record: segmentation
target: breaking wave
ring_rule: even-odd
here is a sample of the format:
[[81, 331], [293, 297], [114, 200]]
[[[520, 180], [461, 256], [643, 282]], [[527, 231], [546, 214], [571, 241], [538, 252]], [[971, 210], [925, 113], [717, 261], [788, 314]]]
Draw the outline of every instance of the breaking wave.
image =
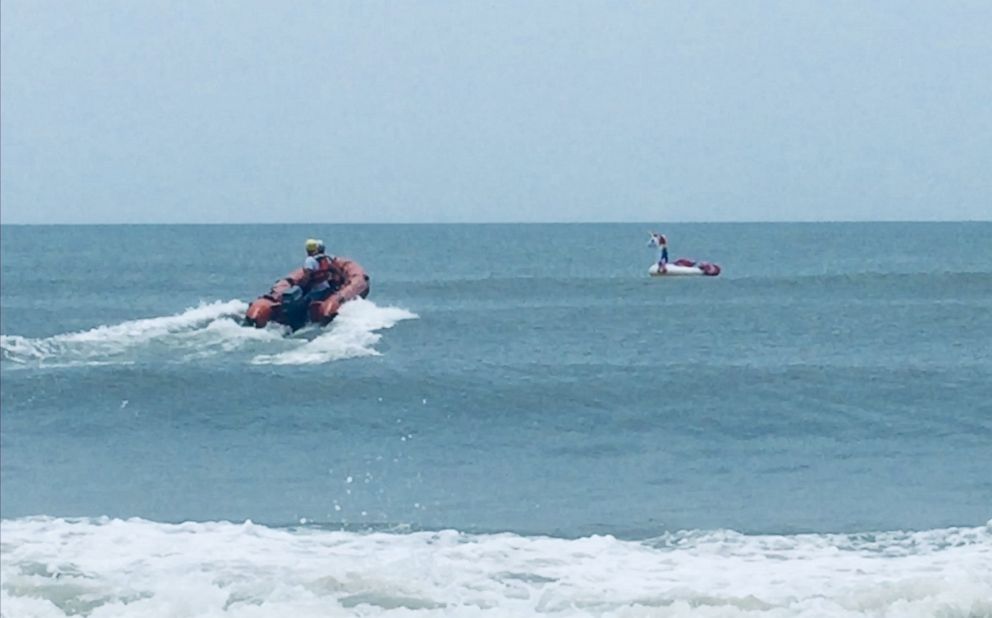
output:
[[4, 616], [126, 616], [295, 616], [498, 616], [821, 617], [987, 617], [992, 615], [992, 522], [983, 527], [861, 534], [744, 535], [728, 531], [686, 531], [647, 541], [624, 541], [608, 536], [564, 539], [503, 534], [474, 535], [453, 531], [398, 533], [333, 531], [314, 527], [280, 528], [223, 522], [167, 524], [138, 520], [34, 518], [2, 521], [1, 598]]

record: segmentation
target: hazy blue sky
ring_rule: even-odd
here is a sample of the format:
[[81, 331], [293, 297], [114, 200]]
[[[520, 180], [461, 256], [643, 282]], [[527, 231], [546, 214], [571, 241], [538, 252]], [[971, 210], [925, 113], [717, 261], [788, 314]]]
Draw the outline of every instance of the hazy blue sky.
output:
[[3, 222], [671, 221], [684, 220], [992, 219], [992, 1], [558, 2], [546, 1], [208, 1], [2, 0], [1, 192]]

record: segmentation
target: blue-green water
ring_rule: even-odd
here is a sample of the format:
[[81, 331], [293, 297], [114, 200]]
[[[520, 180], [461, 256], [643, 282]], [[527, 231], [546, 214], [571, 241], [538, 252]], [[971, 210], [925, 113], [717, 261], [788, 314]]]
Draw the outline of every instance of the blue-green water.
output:
[[[366, 540], [368, 527], [408, 544], [425, 530], [454, 529], [482, 544], [510, 532], [523, 543], [547, 534], [573, 544], [599, 533], [635, 542], [683, 529], [701, 535], [724, 529], [789, 539], [910, 529], [940, 536], [956, 526], [972, 527], [973, 568], [991, 566], [992, 473], [992, 224], [689, 224], [665, 226], [674, 255], [715, 261], [724, 268], [719, 278], [649, 279], [648, 225], [3, 227], [2, 232], [2, 513], [9, 538], [32, 521], [59, 536], [72, 527], [62, 517], [142, 518], [136, 536], [168, 522], [253, 520], [272, 532], [304, 522], [296, 534], [333, 529]], [[354, 258], [372, 274], [370, 303], [355, 303], [328, 330], [288, 338], [276, 330], [242, 330], [230, 317], [302, 260], [302, 240], [322, 236], [331, 252]]]

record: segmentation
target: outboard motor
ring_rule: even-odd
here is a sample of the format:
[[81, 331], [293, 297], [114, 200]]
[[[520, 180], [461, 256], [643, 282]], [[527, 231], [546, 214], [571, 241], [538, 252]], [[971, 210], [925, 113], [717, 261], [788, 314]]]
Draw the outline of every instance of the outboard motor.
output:
[[284, 291], [280, 299], [281, 311], [283, 318], [283, 322], [289, 326], [294, 331], [304, 326], [307, 320], [307, 311], [308, 309], [303, 290], [299, 285], [293, 285]]

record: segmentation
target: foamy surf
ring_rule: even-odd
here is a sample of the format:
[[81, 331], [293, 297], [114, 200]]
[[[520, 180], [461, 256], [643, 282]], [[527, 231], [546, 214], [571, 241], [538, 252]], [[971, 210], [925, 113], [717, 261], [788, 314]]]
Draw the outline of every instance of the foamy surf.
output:
[[291, 365], [320, 364], [350, 358], [379, 355], [375, 347], [382, 335], [378, 331], [390, 328], [402, 320], [417, 319], [417, 315], [399, 307], [379, 307], [369, 300], [357, 299], [343, 305], [338, 315], [329, 327], [320, 332], [311, 340], [303, 342], [293, 349], [275, 354], [266, 354], [255, 356], [251, 362], [255, 364]]
[[831, 617], [976, 618], [992, 616], [992, 522], [984, 527], [847, 535], [816, 534], [771, 536], [748, 536], [725, 531], [680, 533], [651, 541], [635, 542], [600, 536], [570, 540], [509, 534], [473, 535], [456, 532], [360, 533], [307, 528], [275, 529], [246, 522], [164, 524], [141, 520], [73, 520], [39, 517], [3, 521], [0, 560], [2, 613], [11, 617], [166, 617], [487, 616]]

